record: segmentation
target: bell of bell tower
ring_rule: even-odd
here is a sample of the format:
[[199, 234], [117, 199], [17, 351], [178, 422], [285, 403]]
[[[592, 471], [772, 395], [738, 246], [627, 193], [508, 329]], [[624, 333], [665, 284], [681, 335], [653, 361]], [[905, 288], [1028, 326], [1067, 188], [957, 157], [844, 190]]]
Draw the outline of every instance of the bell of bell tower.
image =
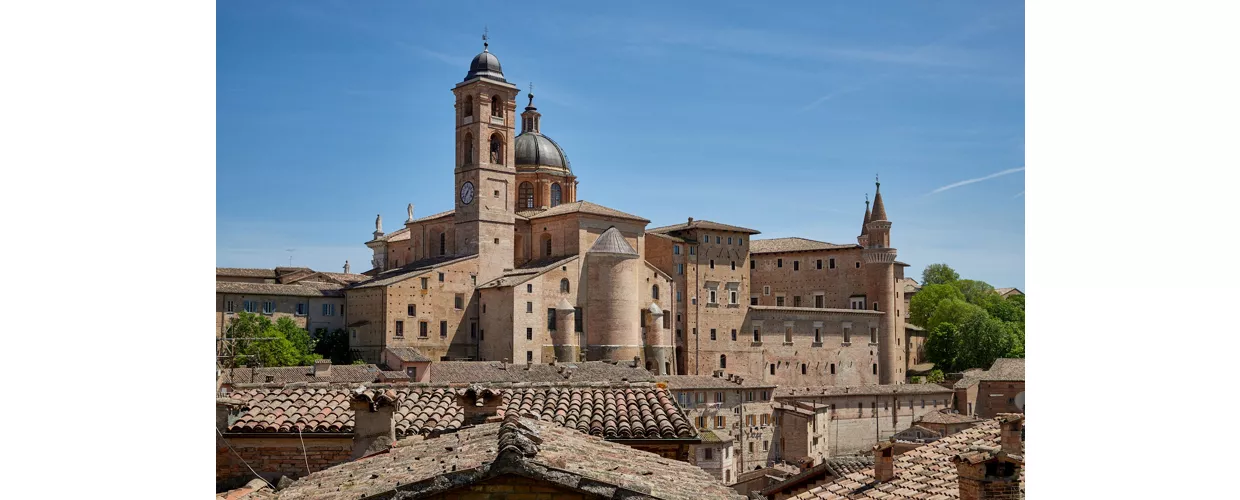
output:
[[505, 270], [513, 267], [513, 247], [514, 221], [513, 206], [515, 170], [513, 148], [517, 87], [505, 80], [498, 60], [490, 51], [484, 35], [484, 50], [473, 59], [466, 77], [452, 89], [456, 98], [455, 211], [455, 242], [458, 256], [479, 255], [479, 283], [498, 277]]

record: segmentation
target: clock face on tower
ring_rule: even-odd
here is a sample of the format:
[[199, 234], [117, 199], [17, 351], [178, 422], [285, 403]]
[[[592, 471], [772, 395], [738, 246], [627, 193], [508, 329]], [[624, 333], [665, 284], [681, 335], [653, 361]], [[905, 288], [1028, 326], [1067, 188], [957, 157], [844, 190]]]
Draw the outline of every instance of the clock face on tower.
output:
[[460, 198], [463, 204], [467, 205], [471, 203], [474, 198], [475, 192], [474, 186], [471, 181], [467, 181], [462, 184], [460, 191]]

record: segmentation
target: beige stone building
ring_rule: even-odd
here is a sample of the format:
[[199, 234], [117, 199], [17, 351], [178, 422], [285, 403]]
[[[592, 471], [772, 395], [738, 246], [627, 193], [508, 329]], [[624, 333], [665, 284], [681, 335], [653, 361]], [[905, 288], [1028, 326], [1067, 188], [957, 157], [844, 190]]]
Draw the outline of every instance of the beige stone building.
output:
[[453, 209], [419, 218], [410, 203], [403, 226], [385, 234], [379, 217], [372, 238], [365, 243], [373, 252], [371, 279], [345, 288], [350, 338], [355, 355], [374, 364], [388, 347], [413, 347], [433, 360], [483, 360], [531, 363], [634, 360], [654, 374], [706, 374], [722, 369], [768, 384], [855, 385], [904, 382], [917, 350], [909, 345], [905, 322], [908, 289], [890, 237], [892, 224], [877, 190], [872, 211], [867, 201], [858, 243], [832, 244], [800, 238], [753, 240], [758, 230], [691, 218], [685, 223], [648, 229], [648, 219], [582, 199], [579, 179], [561, 146], [546, 135], [532, 97], [518, 116], [518, 88], [505, 79], [498, 59], [487, 49], [474, 58], [464, 79], [453, 88], [455, 144]]
[[344, 273], [317, 272], [307, 268], [279, 267], [272, 269], [240, 268], [217, 268], [216, 336], [222, 336], [232, 318], [242, 311], [265, 315], [275, 321], [283, 317], [289, 317], [300, 327], [312, 333], [321, 330], [330, 332], [346, 326], [346, 302], [344, 288], [353, 284], [370, 279], [366, 276], [350, 273], [347, 261]]

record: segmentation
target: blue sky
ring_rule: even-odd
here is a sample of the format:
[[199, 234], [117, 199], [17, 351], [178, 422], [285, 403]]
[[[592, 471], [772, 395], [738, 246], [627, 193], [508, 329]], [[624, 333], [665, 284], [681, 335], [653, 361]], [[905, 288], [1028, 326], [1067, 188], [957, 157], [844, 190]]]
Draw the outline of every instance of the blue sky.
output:
[[927, 263], [947, 262], [968, 278], [1024, 289], [1024, 4], [1019, 2], [781, 2], [775, 7], [754, 2], [296, 2], [220, 0], [217, 18], [217, 266], [266, 267], [290, 264], [337, 272], [347, 258], [356, 273], [369, 269], [368, 241], [376, 212], [384, 215], [384, 230], [398, 230], [410, 202], [421, 216], [453, 208], [453, 85], [464, 77], [485, 27], [508, 80], [524, 88], [533, 81], [543, 132], [563, 146], [579, 179], [579, 198], [650, 218], [652, 227], [697, 218], [756, 228], [760, 238], [796, 236], [838, 243], [855, 242], [868, 194], [878, 173], [898, 255], [917, 279]]

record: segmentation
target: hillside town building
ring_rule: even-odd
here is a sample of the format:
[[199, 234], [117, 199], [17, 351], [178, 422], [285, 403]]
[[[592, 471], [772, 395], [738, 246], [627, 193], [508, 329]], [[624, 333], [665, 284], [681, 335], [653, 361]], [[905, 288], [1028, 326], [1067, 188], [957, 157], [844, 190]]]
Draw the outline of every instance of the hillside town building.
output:
[[909, 288], [891, 240], [891, 223], [877, 185], [872, 208], [867, 200], [857, 243], [835, 244], [801, 238], [753, 239], [758, 230], [691, 218], [684, 223], [650, 229], [646, 218], [584, 200], [582, 181], [561, 146], [545, 134], [532, 92], [525, 110], [517, 115], [518, 88], [506, 80], [497, 57], [486, 49], [473, 60], [464, 79], [453, 87], [455, 146], [453, 209], [417, 218], [411, 203], [403, 227], [384, 233], [380, 217], [367, 245], [374, 253], [368, 280], [345, 287], [350, 345], [358, 357], [376, 364], [386, 347], [414, 347], [433, 360], [483, 360], [536, 363], [634, 359], [653, 374], [707, 374], [718, 368], [766, 383], [804, 385], [902, 384], [920, 354], [909, 350], [905, 320]]

